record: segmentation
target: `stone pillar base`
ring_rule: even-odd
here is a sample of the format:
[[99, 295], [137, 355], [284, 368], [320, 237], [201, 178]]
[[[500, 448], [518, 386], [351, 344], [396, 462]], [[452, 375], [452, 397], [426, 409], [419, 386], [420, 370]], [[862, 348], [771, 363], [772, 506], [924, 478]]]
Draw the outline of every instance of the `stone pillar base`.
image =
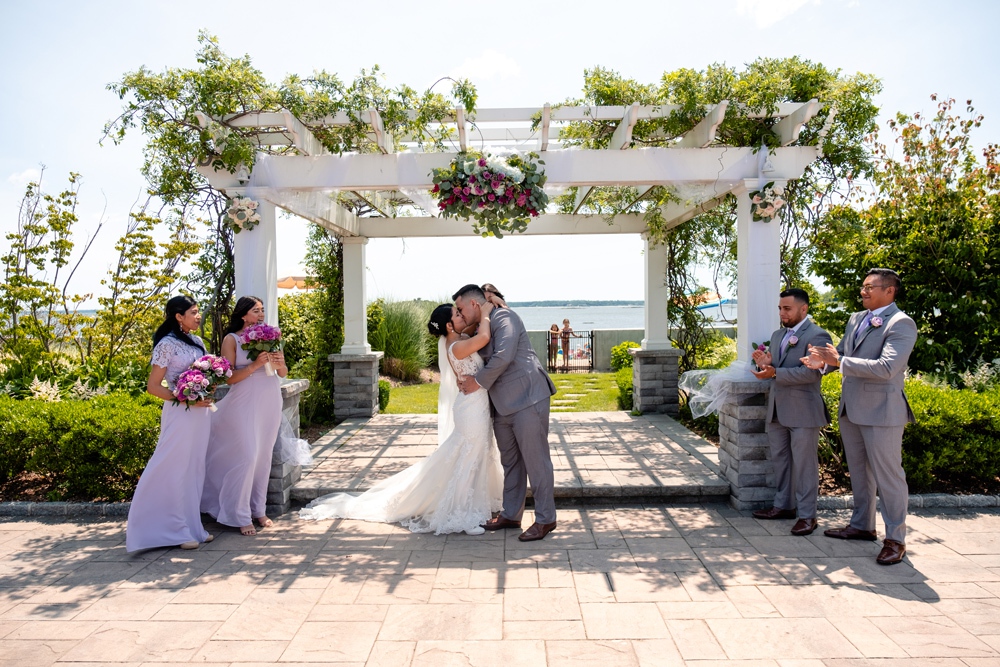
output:
[[[301, 477], [301, 466], [294, 466], [282, 462], [280, 456], [280, 434], [272, 454], [272, 463], [266, 498], [266, 512], [268, 516], [278, 516], [290, 510], [290, 493], [292, 485]], [[302, 393], [309, 387], [309, 381], [304, 379], [285, 379], [282, 384], [282, 413], [289, 423], [295, 437], [299, 437], [300, 428], [299, 405]]]
[[764, 431], [768, 394], [770, 382], [752, 380], [727, 383], [727, 401], [719, 411], [719, 432], [720, 438], [719, 461], [721, 473], [730, 484], [730, 506], [739, 510], [771, 507], [775, 493], [775, 479], [767, 436]]
[[677, 416], [679, 411], [678, 392], [679, 360], [684, 354], [682, 350], [672, 348], [654, 350], [630, 349], [629, 353], [633, 358], [633, 409], [642, 413], [660, 413]]
[[370, 418], [378, 414], [378, 364], [384, 353], [377, 351], [367, 354], [333, 354], [328, 357], [334, 364], [334, 416], [337, 423], [349, 418]]

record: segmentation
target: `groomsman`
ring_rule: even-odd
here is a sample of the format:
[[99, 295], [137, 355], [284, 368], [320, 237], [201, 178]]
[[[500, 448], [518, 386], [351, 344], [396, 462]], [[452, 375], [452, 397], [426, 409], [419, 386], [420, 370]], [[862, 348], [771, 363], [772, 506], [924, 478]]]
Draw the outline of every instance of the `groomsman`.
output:
[[902, 286], [897, 272], [887, 269], [871, 269], [862, 284], [861, 297], [866, 310], [854, 313], [850, 318], [839, 346], [809, 347], [808, 366], [830, 372], [840, 369], [842, 377], [842, 395], [839, 410], [839, 424], [851, 479], [854, 507], [850, 524], [842, 528], [826, 530], [825, 535], [839, 539], [876, 540], [875, 522], [876, 492], [881, 499], [881, 511], [886, 530], [886, 537], [876, 561], [880, 564], [889, 565], [901, 562], [905, 553], [905, 541], [908, 489], [901, 461], [902, 438], [905, 425], [915, 420], [904, 393], [904, 371], [917, 338], [916, 324], [894, 304]]
[[754, 350], [753, 358], [760, 370], [754, 373], [757, 378], [774, 380], [769, 392], [765, 423], [776, 479], [776, 493], [771, 509], [753, 511], [754, 518], [767, 520], [799, 518], [790, 531], [794, 536], [810, 535], [817, 527], [816, 513], [818, 490], [818, 440], [821, 429], [831, 422], [821, 394], [822, 371], [804, 366], [801, 356], [808, 346], [823, 346], [833, 343], [830, 335], [808, 318], [809, 296], [805, 290], [794, 288], [781, 292], [778, 309], [782, 327], [771, 335], [771, 351]]

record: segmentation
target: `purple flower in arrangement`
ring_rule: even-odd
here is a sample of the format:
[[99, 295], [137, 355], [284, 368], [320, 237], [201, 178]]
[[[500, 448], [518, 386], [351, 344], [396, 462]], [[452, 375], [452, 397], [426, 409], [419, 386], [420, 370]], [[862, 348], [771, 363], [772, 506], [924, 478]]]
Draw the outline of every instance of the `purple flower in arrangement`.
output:
[[488, 200], [491, 201], [491, 202], [496, 200], [496, 195], [495, 195], [491, 193], [491, 194], [488, 195]]
[[478, 161], [478, 166], [483, 167], [485, 167], [487, 164], [486, 160], [484, 158], [480, 158]]
[[188, 409], [194, 404], [212, 397], [216, 388], [225, 382], [232, 374], [229, 362], [226, 358], [206, 355], [193, 362], [190, 368], [178, 376], [173, 393], [175, 406], [184, 403]]
[[883, 324], [883, 320], [881, 317], [875, 316], [871, 318], [870, 323], [873, 328], [880, 328]]

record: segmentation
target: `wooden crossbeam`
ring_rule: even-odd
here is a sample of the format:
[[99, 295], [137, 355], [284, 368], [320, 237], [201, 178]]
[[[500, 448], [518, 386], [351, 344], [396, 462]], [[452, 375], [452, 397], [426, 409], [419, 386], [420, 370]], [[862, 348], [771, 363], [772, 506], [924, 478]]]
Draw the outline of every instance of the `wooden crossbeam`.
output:
[[[620, 122], [611, 138], [607, 150], [622, 150], [630, 146], [631, 143], [632, 131], [638, 119], [639, 104], [632, 104], [625, 112]], [[577, 213], [586, 201], [593, 189], [592, 187], [585, 187], [577, 190], [573, 208], [573, 213]]]
[[547, 102], [543, 107], [539, 129], [541, 133], [539, 141], [539, 152], [544, 152], [548, 150], [549, 142], [549, 137], [551, 121], [551, 106]]
[[819, 102], [815, 98], [802, 105], [792, 113], [786, 116], [776, 123], [773, 131], [778, 135], [781, 146], [788, 146], [797, 140], [803, 126], [819, 112]]
[[[601, 234], [639, 234], [647, 229], [642, 214], [626, 214], [615, 216], [610, 223], [603, 216], [558, 214], [554, 215], [544, 215], [532, 219], [524, 233], [504, 237], [509, 238], [526, 235]], [[372, 238], [441, 237], [460, 236], [474, 236], [471, 222], [461, 219], [414, 217], [398, 217], [393, 219], [373, 218], [361, 218], [359, 232], [361, 236]]]
[[376, 142], [380, 150], [384, 154], [389, 154], [394, 152], [393, 141], [391, 136], [386, 132], [382, 118], [376, 109], [373, 108], [368, 110], [369, 116], [369, 122], [376, 136]]

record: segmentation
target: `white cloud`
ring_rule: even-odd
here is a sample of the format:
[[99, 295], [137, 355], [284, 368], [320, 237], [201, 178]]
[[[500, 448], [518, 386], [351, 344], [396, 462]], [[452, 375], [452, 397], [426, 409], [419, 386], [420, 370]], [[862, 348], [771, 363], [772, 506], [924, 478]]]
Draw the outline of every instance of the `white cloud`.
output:
[[766, 28], [793, 14], [810, 1], [808, 0], [738, 0], [737, 10], [740, 15], [753, 17], [757, 28]]
[[454, 78], [469, 78], [477, 82], [489, 79], [505, 79], [518, 76], [521, 71], [517, 62], [509, 56], [492, 49], [487, 49], [479, 56], [472, 58], [467, 58], [449, 73]]
[[8, 182], [16, 186], [23, 186], [30, 182], [37, 182], [41, 176], [41, 171], [36, 168], [30, 168], [21, 172], [10, 174], [7, 179]]

